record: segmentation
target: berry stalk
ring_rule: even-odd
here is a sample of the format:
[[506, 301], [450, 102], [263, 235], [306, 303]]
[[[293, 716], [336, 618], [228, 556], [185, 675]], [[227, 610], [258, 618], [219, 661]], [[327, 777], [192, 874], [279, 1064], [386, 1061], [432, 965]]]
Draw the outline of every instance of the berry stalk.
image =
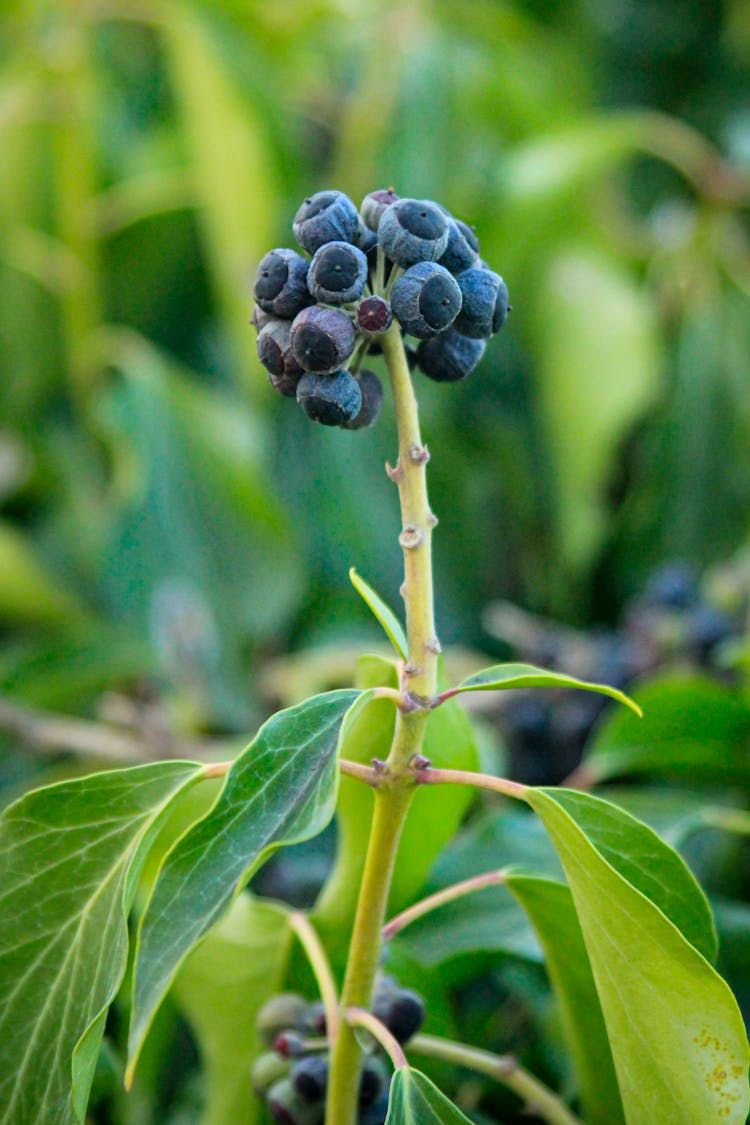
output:
[[[403, 688], [416, 700], [430, 700], [437, 692], [437, 660], [440, 649], [434, 627], [431, 534], [436, 521], [429, 506], [426, 484], [427, 450], [421, 440], [416, 399], [398, 324], [394, 324], [382, 337], [383, 351], [391, 382], [397, 422], [399, 453], [396, 469], [389, 469], [389, 475], [398, 484], [402, 523], [399, 540], [405, 555], [405, 579], [402, 589], [406, 610], [408, 659], [403, 668]], [[369, 842], [350, 945], [341, 1000], [343, 1007], [369, 1008], [381, 945], [389, 892], [400, 838], [415, 789], [411, 760], [421, 752], [428, 710], [419, 707], [409, 712], [399, 711], [387, 766], [374, 794], [375, 802]], [[355, 1125], [362, 1052], [352, 1028], [342, 1023], [332, 1051], [325, 1125]]]

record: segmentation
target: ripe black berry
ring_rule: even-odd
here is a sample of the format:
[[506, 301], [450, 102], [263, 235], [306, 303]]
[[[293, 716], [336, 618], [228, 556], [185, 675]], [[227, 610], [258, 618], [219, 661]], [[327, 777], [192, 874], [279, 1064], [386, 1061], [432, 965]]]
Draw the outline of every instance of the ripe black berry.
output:
[[281, 248], [268, 252], [258, 265], [253, 289], [255, 300], [262, 310], [277, 317], [289, 319], [295, 316], [301, 309], [311, 304], [313, 299], [310, 294], [307, 285], [308, 262], [293, 250]]
[[362, 295], [367, 277], [367, 258], [362, 250], [348, 243], [340, 241], [333, 241], [325, 244], [316, 251], [309, 268], [307, 282], [310, 292], [318, 301], [337, 305], [356, 300]]
[[425, 1006], [421, 997], [414, 991], [407, 989], [399, 989], [395, 996], [385, 996], [381, 1002], [376, 995], [373, 1004], [373, 1013], [388, 1029], [400, 1043], [404, 1043], [418, 1031], [425, 1019]]
[[319, 192], [305, 200], [298, 210], [293, 223], [294, 236], [304, 249], [313, 255], [323, 244], [336, 240], [354, 242], [358, 232], [359, 216], [356, 208], [352, 201], [343, 192], [332, 190]]
[[312, 420], [327, 426], [343, 426], [355, 419], [361, 407], [362, 401], [362, 393], [358, 381], [345, 369], [332, 374], [320, 376], [309, 374], [302, 375], [297, 387], [297, 399], [305, 412]]
[[304, 371], [322, 375], [336, 371], [341, 368], [353, 351], [355, 343], [355, 330], [349, 317], [339, 310], [315, 306], [302, 310], [294, 320], [291, 330], [291, 349], [296, 361]]
[[461, 273], [456, 279], [461, 289], [463, 301], [461, 310], [455, 321], [455, 329], [462, 334], [472, 338], [485, 339], [497, 332], [504, 325], [509, 309], [509, 300], [508, 291], [503, 280], [499, 275], [488, 269], [477, 267]]
[[422, 339], [427, 339], [441, 332], [453, 322], [461, 308], [462, 296], [456, 280], [446, 269], [435, 262], [420, 262], [410, 268], [394, 284], [391, 296], [392, 310], [406, 333]]
[[321, 1101], [325, 1096], [329, 1066], [327, 1058], [321, 1055], [310, 1054], [296, 1061], [290, 1073], [290, 1079], [295, 1090], [306, 1102], [313, 1103]]
[[387, 330], [392, 322], [392, 310], [388, 302], [380, 296], [372, 296], [361, 301], [357, 308], [357, 325], [360, 330], [369, 335], [381, 334]]
[[484, 353], [486, 345], [484, 340], [473, 339], [460, 335], [452, 326], [432, 339], [422, 341], [417, 350], [417, 364], [425, 375], [437, 382], [452, 382], [459, 381], [467, 376], [476, 368]]
[[344, 424], [343, 428], [347, 429], [356, 430], [370, 426], [376, 422], [381, 410], [383, 399], [383, 385], [375, 373], [367, 369], [362, 369], [359, 374], [359, 381], [362, 399], [360, 408], [355, 417], [349, 422]]

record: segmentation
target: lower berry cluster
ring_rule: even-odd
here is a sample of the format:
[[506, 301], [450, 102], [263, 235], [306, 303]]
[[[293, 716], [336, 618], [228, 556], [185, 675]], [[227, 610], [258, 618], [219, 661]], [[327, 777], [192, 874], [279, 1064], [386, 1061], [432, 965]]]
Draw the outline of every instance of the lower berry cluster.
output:
[[294, 238], [311, 259], [289, 248], [272, 249], [259, 263], [254, 288], [258, 355], [275, 390], [297, 400], [312, 421], [356, 430], [374, 423], [380, 411], [384, 392], [377, 374], [362, 366], [367, 355], [379, 352], [378, 338], [397, 321], [402, 334], [419, 342], [407, 352], [423, 374], [438, 382], [455, 382], [468, 376], [481, 360], [488, 339], [504, 325], [510, 307], [506, 283], [481, 260], [475, 231], [434, 201], [401, 198], [389, 189], [368, 193], [359, 211], [348, 196], [336, 190], [320, 191], [303, 202], [293, 222]]
[[[329, 1066], [325, 1012], [320, 1002], [309, 1003], [295, 993], [285, 993], [272, 997], [257, 1014], [256, 1027], [260, 1039], [268, 1049], [258, 1057], [252, 1068], [251, 1079], [255, 1093], [265, 1099], [271, 1118], [282, 1125], [321, 1125], [324, 1118]], [[372, 1003], [372, 1012], [400, 1043], [404, 1043], [418, 1031], [424, 1021], [425, 1009], [421, 996], [411, 990], [400, 987], [392, 978], [382, 975], [377, 980]], [[358, 1125], [384, 1125], [387, 1116], [390, 1084], [390, 1070], [379, 1048], [373, 1048], [365, 1060], [360, 1081]]]

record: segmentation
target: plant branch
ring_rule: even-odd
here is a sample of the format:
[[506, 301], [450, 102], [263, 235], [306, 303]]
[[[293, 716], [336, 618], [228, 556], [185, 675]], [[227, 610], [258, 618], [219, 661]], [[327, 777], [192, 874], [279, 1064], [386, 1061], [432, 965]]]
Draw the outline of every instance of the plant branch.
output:
[[[428, 502], [425, 470], [429, 455], [421, 439], [416, 400], [398, 323], [380, 337], [391, 383], [398, 430], [399, 454], [396, 468], [388, 473], [398, 486], [402, 526], [399, 541], [404, 553], [405, 578], [402, 590], [406, 612], [408, 656], [402, 671], [402, 691], [416, 706], [397, 711], [394, 736], [386, 767], [378, 772], [372, 823], [342, 991], [342, 1007], [362, 1010], [370, 1004], [379, 954], [389, 892], [401, 834], [415, 789], [415, 773], [410, 764], [421, 752], [428, 712], [418, 701], [431, 699], [437, 690], [437, 660], [440, 648], [434, 627], [431, 534], [436, 521]], [[362, 1056], [361, 1048], [350, 1026], [342, 1024], [331, 1057], [326, 1114], [327, 1125], [353, 1125], [356, 1118]]]
[[391, 919], [383, 928], [382, 935], [384, 941], [389, 940], [419, 918], [449, 903], [474, 892], [488, 887], [501, 885], [505, 882], [506, 870], [494, 870], [465, 879], [424, 898]]
[[381, 775], [375, 768], [366, 766], [362, 764], [344, 759], [339, 759], [339, 769], [342, 774], [355, 778], [375, 788], [380, 784], [381, 779]]
[[339, 1002], [335, 983], [329, 961], [318, 935], [306, 914], [301, 911], [292, 911], [289, 916], [290, 926], [303, 947], [314, 974], [325, 1010], [327, 1035], [330, 1041], [334, 1042], [338, 1034], [339, 1026]]
[[514, 1057], [494, 1054], [485, 1050], [429, 1035], [418, 1034], [409, 1041], [409, 1048], [416, 1053], [443, 1060], [489, 1076], [513, 1091], [524, 1101], [527, 1112], [532, 1112], [544, 1118], [548, 1125], [582, 1125], [581, 1121], [569, 1110], [558, 1096], [539, 1080], [519, 1065]]
[[415, 772], [415, 779], [418, 784], [463, 784], [498, 792], [504, 795], [519, 799], [525, 799], [528, 787], [520, 783], [486, 774], [467, 771], [448, 769], [435, 769], [429, 767]]
[[397, 1070], [408, 1066], [408, 1061], [400, 1044], [382, 1022], [366, 1010], [352, 1005], [345, 1012], [347, 1022], [350, 1026], [364, 1028], [375, 1038], [388, 1054]]

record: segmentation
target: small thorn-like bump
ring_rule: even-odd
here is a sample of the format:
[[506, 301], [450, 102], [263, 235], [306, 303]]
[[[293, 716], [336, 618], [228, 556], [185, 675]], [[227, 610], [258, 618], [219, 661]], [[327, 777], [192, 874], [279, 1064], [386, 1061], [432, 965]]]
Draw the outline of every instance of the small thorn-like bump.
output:
[[376, 775], [381, 776], [386, 772], [387, 764], [384, 760], [374, 757], [371, 760], [371, 765]]
[[402, 599], [406, 600], [407, 594], [407, 585], [405, 580], [399, 588], [399, 593]]
[[394, 469], [387, 461], [385, 465], [385, 470], [388, 476], [392, 481], [397, 482], [403, 478], [403, 469], [398, 461]]
[[420, 675], [423, 673], [423, 668], [411, 661], [408, 661], [403, 667], [403, 672], [406, 677], [412, 677]]
[[423, 771], [429, 768], [431, 768], [432, 764], [431, 760], [422, 754], [416, 754], [411, 760], [410, 764], [413, 769], [417, 771]]
[[437, 636], [434, 636], [425, 642], [425, 648], [430, 652], [437, 655], [442, 654], [442, 647]]
[[408, 524], [403, 529], [399, 537], [399, 542], [403, 549], [408, 550], [417, 548], [424, 541], [424, 533], [416, 525]]
[[417, 464], [425, 464], [429, 461], [430, 457], [429, 451], [427, 445], [421, 445], [414, 444], [409, 447], [408, 454], [411, 461]]
[[437, 526], [439, 521], [432, 511], [429, 511], [427, 518], [427, 522], [430, 527], [433, 528]]

